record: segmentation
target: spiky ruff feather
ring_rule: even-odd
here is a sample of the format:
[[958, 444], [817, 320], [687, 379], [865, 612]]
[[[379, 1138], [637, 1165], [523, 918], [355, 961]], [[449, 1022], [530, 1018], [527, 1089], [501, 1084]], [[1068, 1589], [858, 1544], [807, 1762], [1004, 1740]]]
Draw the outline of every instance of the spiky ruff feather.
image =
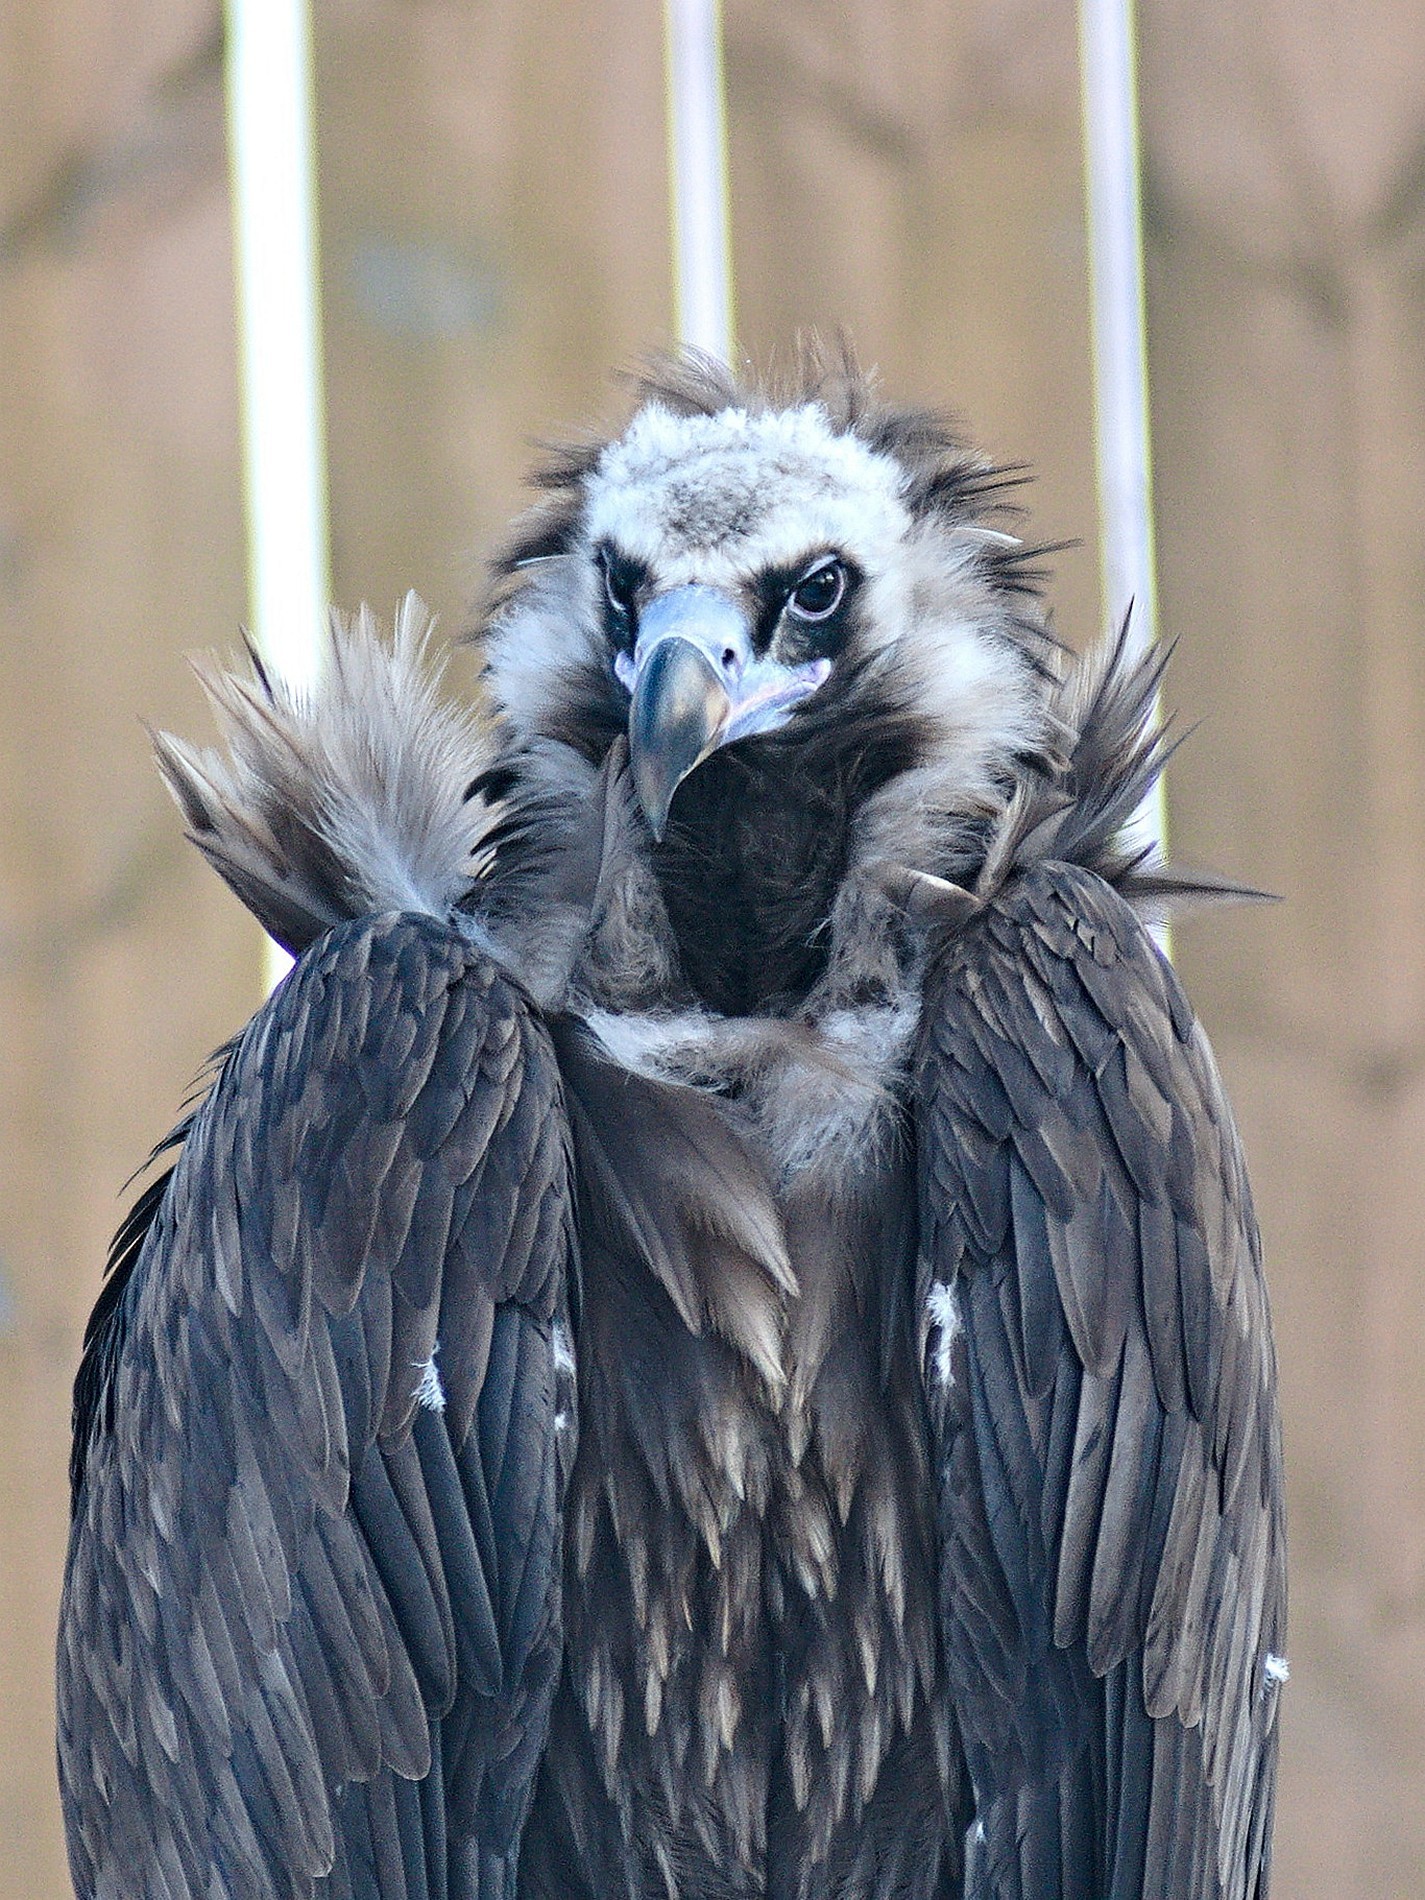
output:
[[199, 848], [273, 937], [295, 955], [333, 925], [380, 909], [416, 910], [445, 918], [491, 865], [490, 841], [500, 810], [480, 789], [501, 748], [498, 724], [455, 707], [439, 690], [443, 665], [430, 659], [431, 616], [415, 593], [407, 593], [397, 611], [392, 639], [386, 642], [369, 607], [349, 618], [333, 612], [324, 675], [310, 691], [297, 690], [269, 670], [251, 645], [249, 674], [225, 670], [205, 658], [194, 665], [226, 743], [226, 754], [195, 750], [167, 733], [154, 736], [159, 768]]

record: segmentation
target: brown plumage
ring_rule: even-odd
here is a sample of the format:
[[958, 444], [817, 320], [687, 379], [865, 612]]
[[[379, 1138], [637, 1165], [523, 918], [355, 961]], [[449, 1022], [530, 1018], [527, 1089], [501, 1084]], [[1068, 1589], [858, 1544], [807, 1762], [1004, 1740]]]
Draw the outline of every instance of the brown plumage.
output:
[[308, 703], [271, 680], [208, 675], [233, 762], [160, 741], [160, 763], [199, 848], [300, 961], [234, 1045], [118, 1243], [76, 1388], [75, 1512], [60, 1645], [60, 1751], [72, 1864], [81, 1896], [478, 1896], [480, 1900], [917, 1900], [1265, 1896], [1284, 1614], [1280, 1479], [1270, 1325], [1242, 1159], [1206, 1041], [1134, 909], [1223, 888], [1143, 860], [1121, 834], [1168, 749], [1152, 713], [1161, 668], [1117, 643], [1076, 668], [1046, 633], [1036, 554], [1006, 533], [1002, 476], [931, 415], [883, 406], [845, 354], [807, 360], [798, 386], [768, 396], [696, 357], [649, 371], [628, 430], [551, 457], [540, 502], [499, 563], [485, 641], [491, 709], [479, 723], [449, 713], [422, 674], [423, 615], [408, 601], [389, 651], [367, 619], [334, 629], [329, 681]]

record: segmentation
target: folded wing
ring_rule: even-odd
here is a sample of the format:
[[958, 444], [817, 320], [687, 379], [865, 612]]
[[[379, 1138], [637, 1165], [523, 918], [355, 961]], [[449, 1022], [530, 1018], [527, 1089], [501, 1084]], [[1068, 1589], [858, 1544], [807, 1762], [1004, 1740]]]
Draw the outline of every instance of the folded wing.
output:
[[544, 1028], [486, 955], [434, 918], [387, 914], [340, 926], [316, 943], [227, 1054], [210, 1094], [188, 1123], [176, 1164], [123, 1229], [77, 1385], [74, 1512], [59, 1645], [60, 1759], [72, 1867], [79, 1894], [138, 1900], [332, 1895], [403, 1900], [438, 1892], [487, 1900], [508, 1894], [560, 1659], [560, 1508], [575, 1433], [568, 1309], [573, 1244], [567, 1135], [557, 1069]]
[[1127, 905], [1096, 875], [1064, 864], [1043, 864], [1013, 879], [948, 948], [929, 988], [919, 1068], [925, 1374], [939, 1466], [943, 1624], [956, 1704], [979, 1807], [967, 1891], [999, 1900], [1139, 1900], [1266, 1894], [1285, 1598], [1275, 1367], [1257, 1236], [1238, 1141], [1211, 1055], [1173, 974]]

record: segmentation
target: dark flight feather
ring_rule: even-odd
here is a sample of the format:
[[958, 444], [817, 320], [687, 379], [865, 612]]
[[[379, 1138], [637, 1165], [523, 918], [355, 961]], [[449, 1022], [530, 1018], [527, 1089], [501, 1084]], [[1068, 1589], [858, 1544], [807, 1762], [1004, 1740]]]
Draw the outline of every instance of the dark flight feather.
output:
[[[932, 1275], [947, 1269], [964, 1317], [969, 1408], [931, 1379], [948, 1519], [985, 1514], [995, 1561], [956, 1534], [942, 1575], [947, 1641], [986, 1838], [980, 1892], [1046, 1892], [1041, 1866], [1069, 1805], [1087, 1804], [1105, 1859], [1063, 1891], [1114, 1896], [1260, 1893], [1260, 1802], [1268, 1798], [1284, 1602], [1279, 1451], [1267, 1400], [1275, 1378], [1252, 1223], [1225, 1103], [1188, 1012], [1164, 1006], [1176, 979], [1108, 886], [1081, 870], [1049, 862], [1008, 875], [986, 910], [949, 943], [931, 987], [918, 1072], [922, 1155], [922, 1242]], [[1066, 1465], [1043, 1401], [1042, 1353], [1012, 1351], [994, 1290], [1010, 1277], [1024, 1309], [1062, 1313], [1055, 1357], [1078, 1380], [1077, 1424]], [[1015, 1148], [1011, 1224], [1000, 1246], [977, 1245], [961, 1214], [988, 1159], [970, 1105], [1011, 1078], [1008, 1109], [989, 1118]], [[986, 1596], [1013, 1637], [1001, 1662], [1001, 1692], [1037, 1736], [1057, 1737], [1041, 1762], [1011, 1745], [1002, 1722], [983, 1723]], [[1221, 1885], [1175, 1884], [1166, 1858], [1189, 1824], [1217, 1845]], [[1006, 1541], [1006, 1527], [1034, 1521], [1019, 1487], [1043, 1486], [1045, 1541]], [[1009, 961], [1029, 944], [1044, 993], [1014, 1003]], [[1028, 1054], [1045, 1039], [1095, 1054], [1072, 1072]], [[1229, 1354], [1205, 1365], [1201, 1334], [1230, 1340]], [[1186, 1155], [1191, 1187], [1184, 1193], [1170, 1159]], [[1093, 1766], [1096, 1734], [1107, 1743], [1102, 1784]], [[1064, 1702], [1063, 1676], [1078, 1660], [1077, 1693]], [[1020, 1047], [1021, 1063], [1003, 1061], [1004, 1034]], [[1090, 824], [1080, 841], [1092, 853], [1099, 833]]]
[[[339, 1858], [332, 1889], [401, 1900], [427, 1892], [426, 1858], [447, 1856], [448, 1810], [419, 1793], [439, 1765], [443, 1724], [499, 1723], [506, 1739], [480, 1763], [455, 1829], [509, 1860], [532, 1786], [509, 1791], [502, 1765], [525, 1730], [543, 1733], [551, 1687], [546, 1655], [558, 1653], [559, 1503], [554, 1417], [560, 1403], [556, 1327], [566, 1326], [573, 1220], [557, 1070], [545, 1034], [480, 953], [434, 921], [384, 916], [334, 932], [300, 965], [233, 1048], [208, 1098], [187, 1124], [178, 1161], [121, 1230], [115, 1297], [98, 1319], [79, 1399], [81, 1460], [60, 1672], [61, 1753], [72, 1785], [117, 1720], [129, 1738], [110, 1759], [108, 1796], [72, 1816], [70, 1847], [81, 1892], [160, 1891], [115, 1854], [140, 1811], [155, 1848], [194, 1869], [221, 1868], [225, 1891], [306, 1896]], [[495, 1232], [520, 1231], [528, 1208], [552, 1210], [543, 1245], [463, 1264], [449, 1211], [461, 1185], [478, 1173]], [[286, 1125], [293, 1119], [341, 1131], [321, 1218], [301, 1239], [282, 1214], [300, 1201]], [[215, 1230], [205, 1210], [235, 1193], [242, 1293], [234, 1312], [198, 1239]], [[465, 1408], [519, 1419], [492, 1444], [418, 1396], [423, 1378], [474, 1388]], [[345, 1023], [326, 1066], [302, 1069], [281, 1059], [283, 1040], [301, 1041], [313, 1011], [335, 1011]], [[426, 1371], [443, 1273], [463, 1278], [466, 1311], [447, 1311], [434, 1370]], [[492, 1544], [488, 1510], [467, 1511], [459, 1460], [500, 1498]], [[139, 1542], [99, 1534], [112, 1504], [151, 1533]], [[113, 1674], [125, 1654], [123, 1683], [164, 1684], [162, 1700], [133, 1700]], [[236, 1776], [247, 1824], [227, 1833], [229, 1776]], [[419, 1236], [414, 1281], [402, 1267], [412, 1235]], [[188, 1792], [173, 1785], [164, 1760], [179, 1762]], [[484, 1310], [508, 1349], [492, 1353]], [[380, 1010], [346, 1007], [363, 995], [383, 998]]]

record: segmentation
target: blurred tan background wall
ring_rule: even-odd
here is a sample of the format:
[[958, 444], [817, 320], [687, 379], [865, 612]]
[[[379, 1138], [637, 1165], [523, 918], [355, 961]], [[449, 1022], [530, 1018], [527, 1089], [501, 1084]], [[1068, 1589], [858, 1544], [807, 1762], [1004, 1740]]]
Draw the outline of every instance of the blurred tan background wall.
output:
[[[1335, 8], [1142, 0], [1150, 328], [1164, 631], [1181, 639], [1171, 696], [1204, 725], [1172, 771], [1172, 833], [1183, 853], [1282, 891], [1284, 907], [1202, 920], [1180, 931], [1177, 951], [1236, 1089], [1266, 1234], [1282, 1357], [1293, 1530], [1293, 1680], [1286, 1704], [1276, 1892], [1287, 1900], [1415, 1900], [1425, 1893], [1425, 650], [1420, 520], [1425, 460], [1425, 16], [1401, 0], [1360, 0], [1347, 33]], [[0, 13], [0, 1819], [0, 1900], [58, 1900], [68, 1892], [53, 1784], [50, 1655], [65, 1525], [68, 1388], [124, 1178], [165, 1128], [202, 1057], [258, 999], [258, 935], [187, 848], [149, 764], [140, 719], [206, 733], [182, 653], [231, 643], [245, 603], [219, 13], [203, 0], [8, 0]], [[335, 596], [385, 608], [412, 583], [457, 627], [485, 552], [516, 504], [527, 437], [619, 412], [606, 371], [670, 332], [660, 13], [648, 0], [318, 0], [317, 57]], [[1075, 27], [1067, 2], [728, 0], [728, 73], [740, 333], [760, 356], [805, 324], [847, 325], [894, 392], [957, 407], [996, 456], [1035, 464], [1034, 532], [1084, 543], [1056, 560], [1059, 629], [1078, 643], [1099, 629]]]

